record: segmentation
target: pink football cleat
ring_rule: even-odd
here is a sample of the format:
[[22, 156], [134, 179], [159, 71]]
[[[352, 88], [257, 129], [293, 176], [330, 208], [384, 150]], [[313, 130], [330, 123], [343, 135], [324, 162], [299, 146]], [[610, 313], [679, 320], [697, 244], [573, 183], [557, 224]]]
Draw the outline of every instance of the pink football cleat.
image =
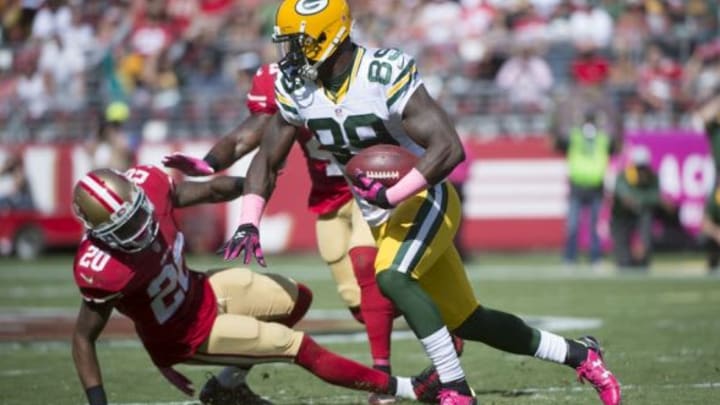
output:
[[590, 336], [577, 339], [588, 347], [588, 358], [576, 368], [577, 375], [580, 382], [589, 381], [598, 393], [601, 400], [604, 405], [617, 405], [621, 404], [621, 390], [619, 382], [606, 366], [603, 360], [601, 349], [596, 339]]
[[450, 389], [442, 389], [438, 395], [439, 405], [478, 405], [475, 397], [460, 394], [458, 391]]

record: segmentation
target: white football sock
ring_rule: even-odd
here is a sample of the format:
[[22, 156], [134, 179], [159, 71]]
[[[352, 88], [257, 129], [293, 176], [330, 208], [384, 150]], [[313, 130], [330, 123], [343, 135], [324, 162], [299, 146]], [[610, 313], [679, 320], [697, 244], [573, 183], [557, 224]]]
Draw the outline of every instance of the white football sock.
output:
[[227, 388], [234, 388], [240, 385], [245, 383], [246, 376], [249, 370], [247, 369], [232, 366], [228, 366], [223, 369], [216, 377], [221, 386]]
[[404, 398], [415, 400], [417, 399], [415, 392], [412, 385], [411, 379], [407, 377], [396, 377], [397, 384], [397, 388], [394, 396]]
[[543, 330], [539, 330], [540, 334], [540, 341], [536, 353], [533, 355], [538, 358], [562, 364], [565, 362], [568, 350], [568, 346], [565, 338]]
[[427, 337], [420, 340], [432, 362], [435, 366], [439, 376], [440, 381], [443, 383], [464, 379], [464, 372], [461, 366], [450, 335], [445, 326]]

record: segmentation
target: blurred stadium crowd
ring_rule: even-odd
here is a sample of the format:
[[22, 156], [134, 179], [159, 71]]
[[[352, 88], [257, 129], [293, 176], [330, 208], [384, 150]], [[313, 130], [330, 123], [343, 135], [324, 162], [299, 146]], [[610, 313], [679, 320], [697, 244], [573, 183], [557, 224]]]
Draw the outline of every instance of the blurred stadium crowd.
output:
[[[562, 130], [589, 109], [603, 111], [614, 128], [688, 126], [690, 112], [715, 92], [720, 84], [719, 2], [710, 0], [410, 0], [350, 0], [356, 22], [353, 35], [358, 43], [373, 46], [398, 46], [417, 57], [428, 88], [455, 117], [462, 131], [481, 137], [543, 135]], [[0, 138], [3, 143], [83, 140], [103, 134], [110, 124], [120, 123], [132, 142], [217, 136], [233, 127], [246, 113], [244, 98], [252, 75], [261, 63], [276, 60], [277, 52], [269, 39], [277, 0], [0, 0], [2, 27], [0, 42]]]

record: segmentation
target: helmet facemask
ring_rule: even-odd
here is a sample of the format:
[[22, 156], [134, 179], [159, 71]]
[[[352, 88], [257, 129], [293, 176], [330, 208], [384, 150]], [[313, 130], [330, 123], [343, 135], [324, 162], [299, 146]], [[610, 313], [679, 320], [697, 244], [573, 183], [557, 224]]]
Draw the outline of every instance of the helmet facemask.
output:
[[281, 59], [278, 63], [281, 72], [286, 79], [298, 85], [302, 85], [306, 81], [315, 81], [318, 77], [318, 70], [321, 64], [335, 52], [346, 35], [345, 27], [341, 27], [329, 45], [325, 49], [324, 53], [320, 54], [323, 48], [322, 44], [329, 40], [323, 31], [317, 39], [305, 33], [305, 21], [301, 22], [299, 32], [290, 34], [281, 34], [277, 26], [273, 35], [273, 42], [278, 44]]
[[[123, 203], [122, 207], [110, 215], [110, 220], [95, 226], [83, 220], [90, 235], [113, 248], [130, 253], [138, 252], [148, 247], [154, 240], [160, 227], [153, 215], [154, 207], [142, 190], [134, 186], [134, 197], [132, 201]], [[83, 215], [77, 215], [82, 219]]]

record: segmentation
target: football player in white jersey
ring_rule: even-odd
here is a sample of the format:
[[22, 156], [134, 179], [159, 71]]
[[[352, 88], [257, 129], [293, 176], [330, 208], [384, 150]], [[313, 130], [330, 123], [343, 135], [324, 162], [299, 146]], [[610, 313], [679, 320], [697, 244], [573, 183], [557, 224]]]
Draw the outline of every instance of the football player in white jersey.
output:
[[420, 157], [415, 168], [390, 188], [357, 173], [346, 173], [366, 220], [372, 227], [378, 249], [375, 265], [377, 284], [403, 314], [437, 369], [442, 388], [438, 397], [440, 404], [466, 405], [476, 403], [453, 346], [450, 331], [467, 340], [480, 341], [504, 351], [533, 356], [575, 368], [580, 378], [591, 381], [605, 405], [620, 403], [620, 386], [606, 367], [597, 341], [592, 336], [573, 340], [530, 327], [514, 315], [481, 306], [476, 299], [453, 241], [459, 220], [461, 208], [456, 192], [445, 178], [464, 158], [461, 142], [448, 116], [425, 89], [413, 58], [399, 50], [363, 48], [350, 40], [351, 16], [346, 0], [283, 0], [277, 12], [273, 40], [281, 46], [282, 59], [279, 63], [282, 74], [276, 81], [276, 97], [280, 113], [273, 117], [262, 139], [260, 148], [248, 171], [240, 226], [225, 246], [225, 259], [233, 259], [243, 252], [247, 264], [252, 254], [263, 263], [257, 227], [267, 198], [271, 195], [277, 173], [290, 149], [298, 127], [309, 127], [323, 148], [331, 153], [341, 168], [360, 150], [375, 144], [398, 144]]

